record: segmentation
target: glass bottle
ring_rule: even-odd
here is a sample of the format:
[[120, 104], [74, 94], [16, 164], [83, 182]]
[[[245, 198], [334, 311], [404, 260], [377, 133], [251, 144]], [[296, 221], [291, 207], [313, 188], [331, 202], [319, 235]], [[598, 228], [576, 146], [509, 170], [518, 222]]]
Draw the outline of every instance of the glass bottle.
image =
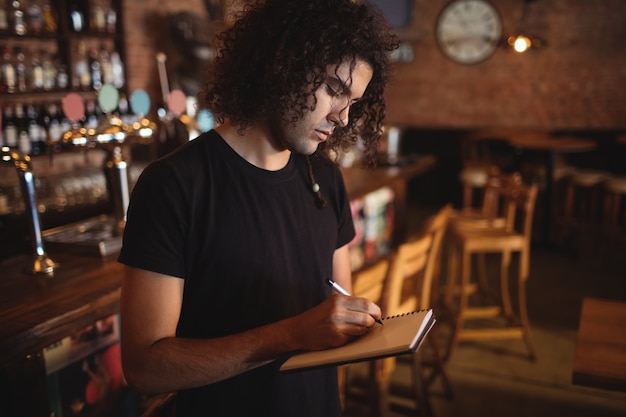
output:
[[45, 49], [41, 49], [40, 53], [41, 57], [42, 72], [43, 82], [43, 89], [46, 91], [50, 91], [54, 89], [56, 84], [57, 69], [51, 61], [49, 52]]
[[102, 77], [102, 81], [103, 85], [109, 84], [113, 84], [114, 77], [113, 73], [113, 69], [110, 55], [109, 51], [103, 43], [100, 48], [99, 57], [101, 68]]
[[14, 49], [14, 55], [16, 59], [15, 67], [16, 79], [16, 87], [18, 92], [27, 92], [27, 79], [25, 59], [26, 59], [24, 52], [22, 47], [16, 46]]
[[12, 3], [12, 16], [13, 30], [15, 34], [22, 36], [26, 34], [26, 26], [24, 12], [21, 5], [20, 1], [14, 0]]
[[86, 100], [85, 105], [85, 123], [84, 127], [88, 129], [94, 129], [98, 127], [98, 117], [96, 113], [96, 107], [95, 100]]
[[60, 151], [60, 140], [64, 132], [62, 129], [62, 125], [61, 123], [62, 119], [57, 103], [52, 102], [48, 106], [48, 110], [49, 118], [47, 135], [48, 141], [48, 146], [50, 146], [52, 151], [56, 152]]
[[75, 89], [79, 89], [85, 91], [89, 90], [91, 86], [91, 77], [87, 55], [86, 46], [85, 42], [81, 41], [78, 45], [77, 55], [76, 59], [74, 63], [74, 67], [72, 83], [72, 87]]
[[116, 50], [111, 53], [111, 59], [113, 75], [113, 86], [119, 89], [123, 87], [125, 83], [125, 76], [124, 72], [123, 63], [119, 54]]
[[31, 74], [31, 84], [30, 89], [36, 91], [40, 91], [44, 89], [44, 80], [43, 67], [40, 56], [38, 51], [33, 51], [32, 55], [30, 68]]
[[10, 104], [7, 104], [4, 108], [3, 123], [4, 145], [13, 148], [17, 148], [18, 138], [18, 132], [17, 125], [15, 119], [14, 107]]
[[16, 103], [15, 108], [15, 117], [18, 133], [18, 147], [19, 151], [25, 154], [30, 154], [32, 149], [28, 129], [28, 122], [25, 113], [25, 107], [20, 103]]
[[16, 72], [10, 47], [6, 46], [3, 50], [1, 71], [0, 76], [0, 92], [12, 93], [16, 92], [17, 86], [17, 79]]
[[112, 6], [109, 0], [105, 8], [106, 18], [106, 29], [108, 33], [113, 34], [116, 32], [117, 26], [117, 13], [115, 7]]
[[41, 6], [38, 1], [31, 1], [26, 10], [27, 26], [27, 31], [29, 34], [40, 35], [43, 33], [43, 28], [44, 24], [43, 13]]
[[56, 16], [53, 10], [48, 1], [44, 1], [42, 6], [43, 24], [43, 28], [45, 33], [51, 35], [56, 33], [58, 26]]
[[90, 0], [90, 28], [94, 31], [102, 33], [106, 31], [106, 24], [107, 26], [106, 17], [106, 11], [101, 1], [99, 0]]
[[89, 54], [89, 67], [91, 75], [91, 85], [94, 90], [99, 91], [102, 87], [102, 69], [97, 50], [95, 48], [91, 48]]
[[45, 153], [45, 138], [42, 126], [39, 125], [39, 115], [36, 107], [33, 103], [29, 103], [27, 107], [26, 112], [26, 117], [28, 129], [28, 134], [30, 141], [30, 155], [37, 155]]
[[71, 30], [75, 32], [81, 32], [86, 30], [86, 24], [84, 12], [78, 3], [78, 1], [72, 1], [69, 8], [70, 12], [69, 18], [70, 26]]
[[69, 85], [69, 77], [66, 66], [60, 63], [60, 59], [56, 58], [55, 60], [58, 69], [56, 77], [56, 87], [61, 90], [66, 90]]
[[7, 10], [8, 9], [7, 4], [7, 0], [0, 0], [0, 33], [4, 33], [8, 32], [10, 27], [9, 22], [9, 20]]

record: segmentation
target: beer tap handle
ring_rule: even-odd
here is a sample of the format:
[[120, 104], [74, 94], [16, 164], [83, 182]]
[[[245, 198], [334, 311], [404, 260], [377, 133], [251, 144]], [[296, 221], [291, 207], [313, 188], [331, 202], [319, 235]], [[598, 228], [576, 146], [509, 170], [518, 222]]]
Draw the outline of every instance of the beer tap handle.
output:
[[32, 264], [26, 267], [25, 272], [32, 274], [43, 274], [52, 277], [55, 270], [59, 268], [59, 264], [53, 261], [47, 254], [45, 249], [42, 235], [41, 224], [37, 207], [35, 192], [35, 180], [31, 165], [29, 156], [18, 151], [6, 147], [2, 147], [0, 153], [2, 162], [12, 163], [15, 167], [19, 176], [20, 184], [27, 209], [30, 216], [30, 231], [34, 252]]

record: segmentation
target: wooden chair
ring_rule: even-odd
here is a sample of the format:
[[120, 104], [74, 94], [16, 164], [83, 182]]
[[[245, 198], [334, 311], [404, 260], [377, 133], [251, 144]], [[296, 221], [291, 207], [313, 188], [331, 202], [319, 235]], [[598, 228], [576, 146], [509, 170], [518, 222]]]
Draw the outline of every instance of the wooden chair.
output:
[[[464, 206], [459, 210], [452, 210], [450, 215], [448, 228], [456, 230], [461, 228], [465, 230], [470, 229], [501, 228], [506, 227], [506, 222], [504, 208], [504, 200], [503, 195], [500, 191], [501, 189], [515, 185], [519, 178], [519, 173], [502, 173], [499, 168], [494, 166], [489, 169], [487, 179], [482, 190], [482, 202], [479, 207], [469, 206]], [[482, 292], [486, 294], [487, 285], [486, 258], [484, 253], [479, 253], [475, 255], [478, 274], [477, 284]]]
[[[388, 258], [383, 258], [375, 263], [353, 274], [352, 281], [352, 295], [366, 298], [380, 305], [388, 273], [390, 262]], [[340, 399], [343, 409], [345, 409], [346, 400], [346, 396], [350, 394], [350, 390], [357, 395], [366, 396], [370, 398], [378, 391], [373, 378], [365, 383], [355, 384], [348, 386], [348, 380], [349, 365], [338, 367], [338, 371], [340, 394]], [[371, 368], [369, 375], [375, 375], [375, 361], [368, 364]], [[361, 387], [365, 385], [364, 389]]]
[[[445, 288], [445, 303], [448, 312], [452, 312], [450, 319], [452, 331], [445, 360], [450, 359], [459, 341], [510, 338], [522, 338], [525, 342], [530, 358], [535, 358], [535, 353], [526, 308], [526, 283], [529, 272], [530, 249], [532, 222], [538, 189], [536, 184], [528, 185], [522, 183], [521, 176], [513, 175], [510, 183], [503, 187], [494, 187], [491, 191], [501, 199], [505, 222], [504, 227], [467, 227], [450, 222], [447, 233], [449, 261], [448, 278]], [[487, 306], [476, 307], [469, 305], [469, 297], [479, 289], [476, 283], [471, 282], [471, 260], [474, 254], [500, 254], [500, 268], [499, 295], [496, 303], [491, 300], [482, 300]], [[509, 272], [512, 254], [519, 254], [519, 270], [517, 276], [517, 313], [513, 308], [509, 286]], [[496, 327], [474, 327], [470, 330], [464, 326], [467, 320], [496, 318], [496, 317], [505, 318], [505, 325]], [[459, 258], [460, 260], [460, 283], [456, 283], [459, 272]]]
[[450, 214], [450, 222], [460, 225], [462, 223], [467, 226], [476, 227], [500, 227], [504, 226], [504, 220], [498, 198], [497, 188], [507, 186], [512, 180], [511, 174], [503, 174], [496, 166], [490, 166], [485, 173], [485, 179], [480, 189], [481, 199], [481, 204], [476, 207], [466, 196], [467, 190], [464, 189], [463, 206], [458, 210], [452, 210]]
[[[426, 221], [419, 236], [400, 245], [392, 257], [381, 300], [383, 315], [389, 316], [431, 307], [431, 296], [439, 258], [439, 253], [449, 214], [451, 210], [451, 205], [447, 205]], [[388, 415], [391, 403], [398, 403], [404, 407], [407, 403], [406, 399], [391, 395], [391, 376], [397, 365], [397, 357], [368, 362], [368, 379], [371, 398], [375, 398], [375, 405], [371, 410], [373, 415], [382, 416]], [[407, 356], [411, 361], [411, 400], [421, 416], [429, 416], [433, 413], [429, 401], [427, 380], [424, 370], [424, 365], [432, 365], [422, 363], [419, 350], [416, 354]], [[443, 360], [434, 362], [433, 369], [447, 381]], [[434, 358], [438, 358], [438, 345], [433, 341]]]

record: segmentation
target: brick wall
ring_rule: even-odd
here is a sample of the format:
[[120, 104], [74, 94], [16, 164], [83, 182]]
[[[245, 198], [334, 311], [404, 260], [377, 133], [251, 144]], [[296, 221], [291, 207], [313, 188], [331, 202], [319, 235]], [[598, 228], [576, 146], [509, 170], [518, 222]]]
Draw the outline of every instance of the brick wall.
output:
[[[387, 122], [407, 127], [444, 128], [473, 128], [487, 126], [550, 129], [626, 129], [626, 123], [626, 0], [536, 0], [530, 3], [526, 21], [527, 28], [546, 39], [547, 47], [520, 55], [503, 47], [487, 60], [475, 65], [459, 65], [446, 58], [439, 50], [434, 35], [436, 18], [448, 0], [414, 0], [412, 27], [402, 32], [413, 47], [415, 59], [411, 62], [399, 64], [396, 78], [387, 91], [388, 111]], [[130, 89], [145, 88], [153, 94], [160, 94], [154, 54], [157, 50], [171, 48], [167, 30], [166, 15], [182, 10], [194, 11], [205, 17], [204, 0], [125, 0], [124, 19], [127, 41], [127, 59]], [[514, 31], [521, 17], [523, 0], [491, 0], [501, 16], [505, 34]], [[174, 68], [175, 48], [167, 66]]]

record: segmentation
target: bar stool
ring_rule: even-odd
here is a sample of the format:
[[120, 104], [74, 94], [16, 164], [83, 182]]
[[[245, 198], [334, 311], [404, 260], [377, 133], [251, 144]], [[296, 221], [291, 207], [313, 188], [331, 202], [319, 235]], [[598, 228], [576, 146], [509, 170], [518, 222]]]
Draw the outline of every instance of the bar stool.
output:
[[620, 241], [626, 240], [626, 176], [611, 176], [604, 181], [603, 188], [605, 196], [604, 203], [604, 227], [603, 229], [604, 239], [603, 243], [607, 250], [612, 251]]
[[465, 209], [473, 207], [478, 197], [479, 191], [484, 189], [489, 177], [489, 172], [497, 169], [492, 164], [484, 163], [468, 163], [462, 170], [459, 175], [459, 179], [462, 184], [462, 207]]
[[594, 231], [599, 229], [599, 220], [601, 201], [601, 184], [610, 176], [606, 171], [596, 170], [576, 170], [569, 178], [566, 188], [562, 219], [559, 221], [560, 225], [560, 230], [558, 236], [558, 241], [560, 245], [565, 245], [568, 239], [572, 240], [575, 249], [579, 249], [588, 239], [592, 239], [590, 243], [594, 243], [598, 236]]
[[[458, 343], [467, 340], [482, 340], [512, 338], [519, 338], [524, 341], [530, 358], [534, 359], [535, 351], [526, 310], [526, 283], [529, 274], [530, 260], [530, 244], [533, 216], [538, 189], [536, 184], [529, 185], [521, 183], [521, 176], [517, 175], [517, 183], [495, 189], [504, 199], [505, 227], [469, 228], [455, 227], [452, 221], [448, 230], [449, 267], [447, 283], [444, 290], [445, 296], [446, 311], [451, 313], [452, 336], [449, 343], [446, 360], [450, 359]], [[471, 260], [473, 255], [487, 253], [498, 254], [500, 259], [499, 296], [497, 300], [482, 300], [486, 305], [480, 306], [470, 305], [470, 296], [477, 292], [477, 285], [471, 281]], [[513, 308], [512, 296], [509, 286], [509, 270], [513, 253], [519, 255], [519, 268], [516, 279], [517, 299], [517, 309]], [[504, 319], [504, 323], [500, 320], [491, 320], [484, 326], [466, 327], [471, 322], [481, 321], [485, 319]]]

